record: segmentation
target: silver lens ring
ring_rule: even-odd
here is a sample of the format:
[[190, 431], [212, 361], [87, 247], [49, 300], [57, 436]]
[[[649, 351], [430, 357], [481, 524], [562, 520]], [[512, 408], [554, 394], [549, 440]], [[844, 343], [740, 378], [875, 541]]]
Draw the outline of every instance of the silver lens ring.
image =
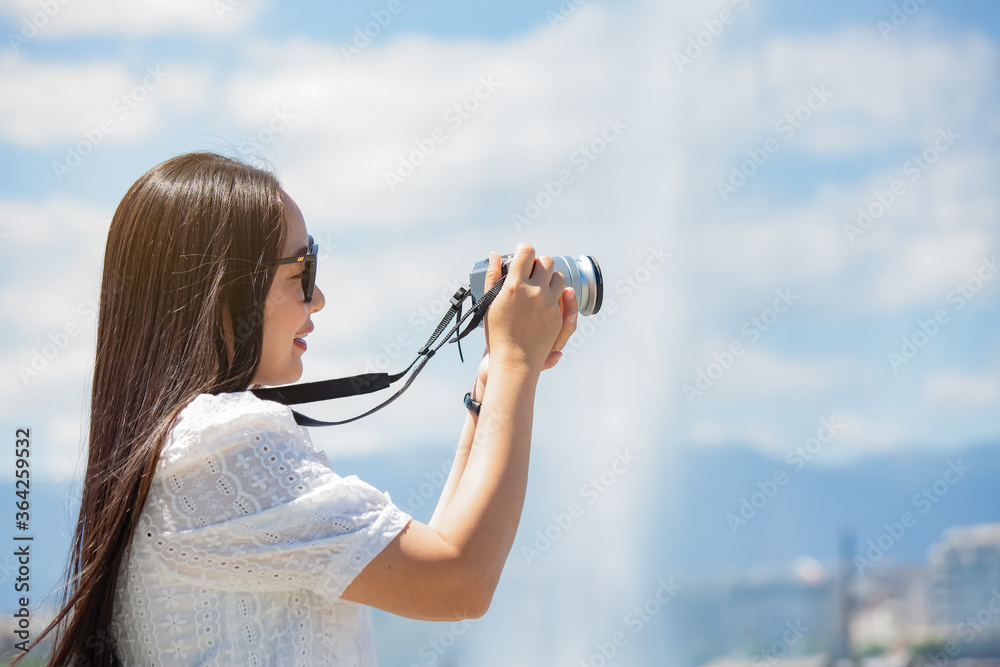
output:
[[579, 263], [570, 256], [553, 256], [554, 270], [563, 274], [566, 282], [566, 287], [573, 287], [576, 297], [578, 310], [582, 311], [583, 307], [587, 302], [589, 298], [589, 287], [587, 283], [587, 279], [580, 271]]
[[586, 293], [587, 297], [586, 301], [580, 300], [580, 314], [587, 316], [595, 314], [600, 310], [603, 300], [603, 278], [598, 262], [591, 256], [580, 256], [575, 262], [581, 275], [581, 283], [587, 285]]

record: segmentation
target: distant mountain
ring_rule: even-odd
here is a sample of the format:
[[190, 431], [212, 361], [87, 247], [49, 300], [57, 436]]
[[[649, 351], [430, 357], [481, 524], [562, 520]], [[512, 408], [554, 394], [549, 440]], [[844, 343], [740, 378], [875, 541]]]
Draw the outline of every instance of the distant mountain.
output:
[[[839, 531], [849, 527], [855, 529], [858, 552], [865, 554], [868, 540], [877, 541], [886, 524], [898, 523], [903, 512], [911, 513], [915, 522], [893, 545], [885, 556], [899, 561], [918, 562], [925, 560], [927, 550], [949, 526], [1000, 521], [1000, 443], [983, 442], [949, 454], [923, 451], [892, 453], [833, 469], [807, 463], [798, 472], [786, 461], [775, 461], [742, 447], [682, 449], [676, 460], [678, 483], [652, 492], [649, 504], [669, 509], [649, 545], [657, 562], [673, 572], [716, 571], [772, 563], [787, 563], [804, 554], [828, 564], [837, 556]], [[445, 473], [438, 473], [449, 457], [449, 449], [416, 447], [410, 451], [377, 457], [331, 460], [340, 475], [356, 474], [379, 489], [388, 490], [394, 501], [420, 520], [428, 520]], [[32, 485], [32, 532], [36, 537], [32, 567], [32, 593], [48, 590], [55, 585], [64, 565], [78, 500], [78, 485], [39, 482]], [[0, 612], [7, 612], [12, 604], [9, 580], [15, 571], [12, 557], [0, 558], [0, 588], [9, 592], [0, 597]], [[739, 516], [744, 497], [757, 513], [733, 530], [726, 515]], [[953, 484], [945, 480], [950, 460], [968, 468]], [[0, 495], [13, 498], [12, 484], [0, 483]], [[914, 499], [925, 487], [936, 501]], [[788, 481], [781, 486], [774, 481], [776, 472], [785, 472]], [[11, 527], [4, 527], [5, 539], [10, 543]]]
[[[883, 557], [906, 562], [924, 562], [929, 545], [939, 540], [943, 531], [952, 526], [1000, 521], [1000, 443], [983, 443], [950, 453], [898, 452], [835, 468], [769, 459], [744, 448], [687, 449], [680, 455], [681, 485], [666, 501], [681, 506], [656, 545], [663, 559], [681, 570], [700, 569], [742, 568], [763, 563], [786, 563], [803, 554], [827, 564], [838, 556], [838, 535], [843, 528], [855, 531], [857, 553], [864, 555], [883, 533], [890, 535], [881, 544], [893, 543]], [[912, 526], [899, 528], [902, 514], [910, 513]]]
[[[662, 530], [653, 542], [657, 559], [678, 571], [736, 569], [769, 563], [787, 563], [805, 554], [827, 564], [838, 556], [838, 534], [847, 527], [855, 531], [857, 550], [861, 554], [886, 531], [884, 524], [898, 523], [903, 512], [913, 515], [913, 523], [884, 556], [898, 561], [923, 562], [928, 549], [948, 527], [1000, 521], [1000, 443], [978, 443], [954, 452], [900, 451], [837, 467], [820, 467], [816, 461], [789, 462], [771, 459], [744, 447], [683, 448], [674, 463], [680, 469], [670, 478], [680, 480], [679, 484], [664, 486], [656, 500], [663, 508], [680, 508], [663, 514]], [[388, 490], [396, 503], [408, 508], [417, 518], [430, 518], [433, 500], [418, 509], [412, 507], [420, 501], [419, 486], [449, 456], [445, 450], [418, 450], [386, 458], [352, 459], [333, 463], [341, 474], [355, 474], [379, 488]], [[782, 485], [775, 481], [775, 473], [784, 473], [788, 480]], [[968, 471], [955, 472], [949, 462]], [[744, 497], [752, 509], [743, 508]]]

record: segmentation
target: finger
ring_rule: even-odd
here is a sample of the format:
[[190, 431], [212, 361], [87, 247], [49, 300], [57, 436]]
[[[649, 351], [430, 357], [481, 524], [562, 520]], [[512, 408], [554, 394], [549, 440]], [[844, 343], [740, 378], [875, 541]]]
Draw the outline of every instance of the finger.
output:
[[[484, 279], [484, 294], [489, 291], [500, 277], [502, 273], [502, 266], [499, 254], [491, 250], [489, 258], [489, 262], [487, 272]], [[486, 340], [486, 349], [489, 350], [489, 333], [488, 310], [484, 315], [483, 321], [484, 333]]]
[[563, 310], [563, 316], [566, 317], [571, 313], [578, 314], [578, 305], [574, 288], [570, 287], [564, 287], [562, 291], [562, 301], [561, 305]]
[[576, 329], [578, 315], [575, 292], [572, 288], [565, 288], [562, 295], [563, 323], [562, 327], [553, 345], [553, 351], [561, 351], [565, 346]]
[[535, 260], [530, 276], [533, 283], [543, 285], [550, 285], [554, 268], [554, 262], [550, 256], [538, 256]]
[[498, 253], [491, 251], [489, 257], [489, 262], [485, 278], [485, 285], [484, 292], [488, 292], [493, 287], [495, 283], [502, 276], [502, 267], [500, 257]]
[[561, 294], [563, 293], [566, 286], [566, 278], [560, 271], [553, 271], [549, 285], [553, 290]]
[[535, 257], [535, 252], [533, 247], [529, 244], [522, 242], [517, 245], [513, 254], [514, 254], [508, 266], [508, 278], [506, 282], [510, 283], [514, 283], [526, 280], [531, 275]]
[[551, 368], [555, 366], [562, 357], [564, 353], [557, 351], [550, 352], [543, 365], [542, 370], [546, 370]]

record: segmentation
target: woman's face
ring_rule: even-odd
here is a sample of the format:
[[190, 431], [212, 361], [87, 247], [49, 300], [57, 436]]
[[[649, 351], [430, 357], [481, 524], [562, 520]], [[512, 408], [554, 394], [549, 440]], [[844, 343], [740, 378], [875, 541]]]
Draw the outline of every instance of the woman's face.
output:
[[[311, 303], [304, 302], [300, 275], [304, 268], [301, 264], [292, 263], [279, 266], [266, 300], [263, 330], [263, 348], [260, 365], [253, 380], [254, 384], [274, 386], [297, 382], [300, 378], [303, 370], [301, 356], [306, 350], [305, 335], [313, 329], [311, 314], [322, 309], [325, 303], [325, 297], [317, 284], [314, 289]], [[282, 198], [287, 240], [280, 257], [284, 258], [305, 254], [307, 247], [307, 231], [301, 211], [292, 199], [282, 190]]]

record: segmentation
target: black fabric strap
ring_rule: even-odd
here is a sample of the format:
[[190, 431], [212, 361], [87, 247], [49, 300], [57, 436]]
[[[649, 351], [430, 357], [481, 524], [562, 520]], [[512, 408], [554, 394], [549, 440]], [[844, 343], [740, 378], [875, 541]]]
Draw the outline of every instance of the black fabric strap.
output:
[[[252, 393], [264, 400], [270, 400], [287, 405], [322, 401], [375, 392], [387, 388], [414, 369], [412, 374], [398, 391], [382, 403], [358, 416], [343, 421], [325, 421], [317, 420], [292, 410], [296, 423], [303, 426], [326, 426], [347, 424], [369, 415], [391, 403], [408, 388], [427, 362], [445, 342], [456, 343], [469, 334], [479, 324], [493, 300], [499, 292], [506, 276], [504, 275], [496, 283], [463, 317], [461, 311], [464, 300], [472, 294], [467, 286], [461, 287], [452, 297], [451, 306], [428, 341], [422, 346], [413, 362], [402, 372], [392, 375], [384, 373], [371, 373], [348, 377], [272, 388], [252, 389]], [[445, 337], [432, 350], [431, 347], [457, 315], [457, 321]], [[472, 315], [472, 321], [462, 333], [456, 334], [463, 322]]]
[[334, 396], [341, 397], [365, 394], [390, 387], [391, 381], [386, 373], [369, 373], [355, 376], [258, 390], [254, 390], [255, 394], [262, 399], [275, 401], [286, 405], [313, 402], [324, 400], [324, 396]]
[[[382, 403], [362, 414], [342, 421], [325, 421], [317, 420], [292, 410], [293, 416], [297, 424], [304, 426], [324, 426], [341, 425], [353, 422], [371, 414], [391, 403], [407, 389], [420, 371], [433, 354], [433, 353], [420, 359], [416, 369], [399, 390], [389, 398]], [[310, 402], [318, 400], [327, 400], [321, 397], [310, 400]]]
[[506, 277], [506, 272], [494, 285], [479, 301], [474, 303], [473, 311], [474, 315], [472, 319], [464, 331], [453, 340], [448, 342], [456, 342], [468, 335], [473, 330], [477, 327], [483, 319], [489, 307], [498, 294]]

